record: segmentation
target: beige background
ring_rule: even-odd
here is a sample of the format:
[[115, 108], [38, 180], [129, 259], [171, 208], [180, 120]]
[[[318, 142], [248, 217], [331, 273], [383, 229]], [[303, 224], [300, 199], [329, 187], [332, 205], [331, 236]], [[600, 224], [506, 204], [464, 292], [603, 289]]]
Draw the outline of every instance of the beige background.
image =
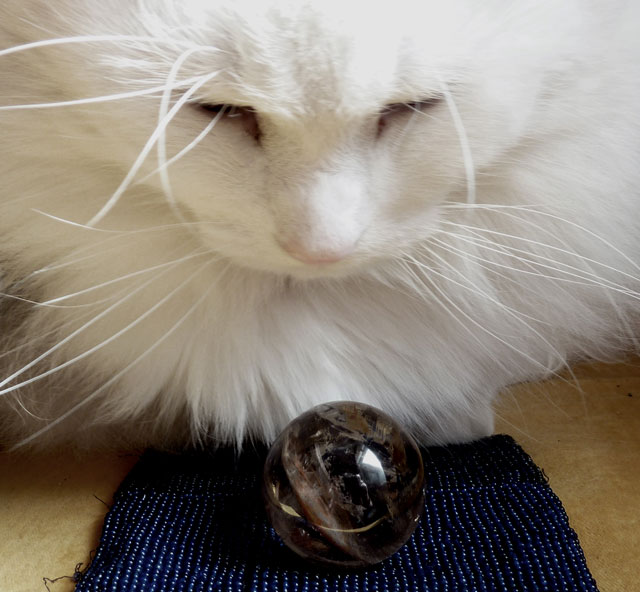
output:
[[[568, 377], [536, 385], [518, 386], [505, 395], [498, 407], [497, 431], [511, 434], [547, 473], [552, 487], [564, 503], [572, 525], [579, 535], [591, 570], [602, 592], [640, 592], [640, 362], [627, 365], [591, 365], [575, 369], [581, 389]], [[132, 455], [104, 455], [78, 459], [69, 454], [60, 454], [53, 457], [30, 459], [7, 455], [0, 456], [0, 592], [47, 592], [43, 577], [52, 579], [73, 573], [77, 562], [88, 562], [90, 551], [96, 547], [107, 504], [111, 504], [113, 492], [137, 459]], [[51, 592], [67, 592], [74, 589], [70, 578], [47, 583]]]

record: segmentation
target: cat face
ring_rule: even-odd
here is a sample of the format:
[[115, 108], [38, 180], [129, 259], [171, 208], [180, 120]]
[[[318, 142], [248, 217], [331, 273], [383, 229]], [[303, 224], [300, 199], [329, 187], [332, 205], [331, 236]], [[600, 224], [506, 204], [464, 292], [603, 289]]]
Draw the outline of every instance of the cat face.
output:
[[[95, 42], [89, 54], [84, 44], [61, 46], [44, 65], [50, 79], [54, 69], [65, 99], [153, 91], [136, 99], [89, 104], [85, 110], [58, 111], [55, 129], [64, 130], [66, 149], [96, 160], [91, 173], [105, 164], [120, 169], [123, 185], [114, 185], [115, 206], [110, 207], [107, 194], [86, 199], [92, 225], [105, 224], [127, 198], [125, 189], [136, 185], [164, 198], [180, 220], [187, 222], [205, 246], [245, 267], [304, 278], [343, 275], [389, 259], [430, 234], [438, 222], [438, 206], [444, 202], [473, 200], [476, 171], [498, 159], [527, 132], [533, 106], [549, 73], [548, 57], [571, 37], [564, 31], [549, 39], [530, 26], [532, 17], [549, 23], [549, 11], [561, 11], [544, 2], [515, 8], [504, 2], [476, 4], [459, 0], [446, 7], [406, 1], [393, 10], [368, 3], [278, 3], [142, 2], [135, 5], [115, 0], [104, 3], [68, 2], [56, 22], [76, 34], [125, 35], [121, 40]], [[439, 18], [429, 19], [430, 7]]]

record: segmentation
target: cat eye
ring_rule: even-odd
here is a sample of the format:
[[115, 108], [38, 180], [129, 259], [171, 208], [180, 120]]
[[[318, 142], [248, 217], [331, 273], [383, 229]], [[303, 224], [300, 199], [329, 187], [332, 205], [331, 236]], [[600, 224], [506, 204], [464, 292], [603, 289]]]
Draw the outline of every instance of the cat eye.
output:
[[385, 106], [381, 111], [378, 118], [378, 135], [380, 135], [386, 127], [393, 119], [403, 115], [409, 115], [417, 113], [421, 113], [437, 105], [443, 98], [439, 96], [434, 96], [424, 99], [415, 101], [392, 103]]
[[252, 107], [246, 106], [239, 106], [224, 104], [218, 104], [198, 103], [198, 106], [201, 110], [227, 120], [235, 121], [243, 128], [245, 132], [258, 142], [260, 141], [261, 133], [256, 111]]

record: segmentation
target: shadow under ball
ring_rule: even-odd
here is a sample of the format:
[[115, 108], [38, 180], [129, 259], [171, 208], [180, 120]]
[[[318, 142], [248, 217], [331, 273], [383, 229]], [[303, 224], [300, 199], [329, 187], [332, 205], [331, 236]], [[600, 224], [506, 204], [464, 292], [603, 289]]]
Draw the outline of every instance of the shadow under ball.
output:
[[263, 480], [263, 494], [268, 515], [274, 528], [285, 544], [299, 555], [318, 564], [348, 567], [355, 567], [375, 564], [394, 554], [407, 540], [416, 528], [424, 506], [424, 469], [419, 449], [411, 436], [386, 414], [370, 406], [353, 402], [334, 402], [315, 407], [292, 421], [274, 442], [265, 462]]

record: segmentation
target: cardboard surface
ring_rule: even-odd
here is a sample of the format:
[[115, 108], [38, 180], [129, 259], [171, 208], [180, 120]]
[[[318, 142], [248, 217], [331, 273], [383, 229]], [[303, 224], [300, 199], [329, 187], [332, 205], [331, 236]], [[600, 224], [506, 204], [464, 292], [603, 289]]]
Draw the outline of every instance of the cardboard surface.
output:
[[[590, 568], [602, 592], [632, 592], [640, 589], [640, 370], [640, 362], [630, 365], [592, 365], [574, 369], [582, 390], [568, 377], [539, 384], [518, 386], [504, 396], [498, 406], [497, 432], [511, 434], [546, 472], [552, 487], [564, 504], [573, 527], [578, 533]], [[75, 587], [70, 577], [47, 583], [42, 579], [73, 575], [77, 563], [86, 564], [97, 544], [103, 519], [117, 486], [136, 461], [136, 455], [99, 455], [77, 459], [70, 453], [49, 457], [31, 458], [0, 454], [0, 592], [69, 592]]]
[[574, 373], [580, 384], [580, 391], [570, 377], [533, 386], [524, 385], [511, 389], [498, 407], [497, 431], [510, 433], [543, 469], [549, 478], [551, 487], [563, 502], [573, 528], [578, 534], [590, 569], [602, 592], [640, 592], [640, 361], [632, 364], [607, 366], [600, 364], [576, 368]]
[[[43, 577], [52, 579], [73, 574], [77, 563], [88, 563], [91, 550], [96, 547], [105, 513], [117, 486], [136, 461], [137, 457], [113, 455], [79, 459], [70, 454], [47, 457], [29, 458], [0, 456], [0, 592], [47, 592]], [[47, 585], [52, 592], [66, 592], [74, 589], [73, 581], [67, 578]]]

